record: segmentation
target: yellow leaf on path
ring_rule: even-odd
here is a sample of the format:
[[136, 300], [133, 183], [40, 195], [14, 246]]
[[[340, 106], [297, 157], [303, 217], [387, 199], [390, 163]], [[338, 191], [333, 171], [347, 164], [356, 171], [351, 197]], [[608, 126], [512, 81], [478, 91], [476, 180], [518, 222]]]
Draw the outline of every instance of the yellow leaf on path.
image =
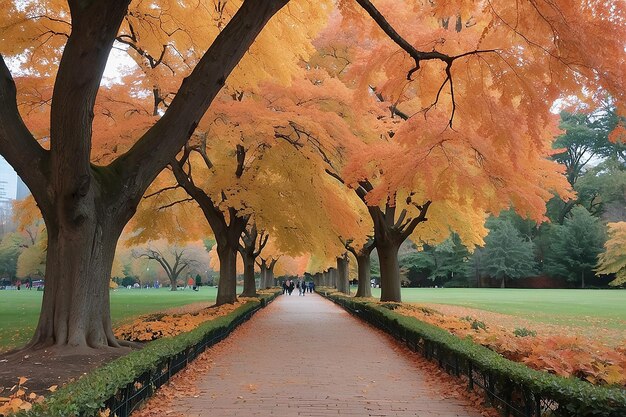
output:
[[59, 385], [53, 385], [46, 389], [51, 392], [55, 392], [57, 390], [58, 386]]
[[10, 401], [10, 398], [6, 397], [0, 397], [0, 402], [5, 402]]
[[28, 411], [29, 410], [32, 408], [32, 404], [28, 402], [25, 402], [21, 404], [19, 408], [22, 410]]
[[27, 380], [28, 382], [28, 378], [24, 377], [19, 377], [19, 385], [23, 385]]
[[26, 392], [22, 389], [19, 389], [16, 393], [15, 395], [18, 397], [20, 397], [24, 395], [25, 393]]
[[35, 399], [37, 398], [37, 394], [33, 392], [34, 393], [30, 393], [28, 396], [29, 399]]

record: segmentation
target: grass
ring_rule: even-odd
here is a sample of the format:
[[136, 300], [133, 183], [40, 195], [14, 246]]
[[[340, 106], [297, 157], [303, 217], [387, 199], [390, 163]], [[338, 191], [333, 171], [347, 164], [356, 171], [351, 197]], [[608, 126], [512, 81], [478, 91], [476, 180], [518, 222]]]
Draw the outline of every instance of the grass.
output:
[[[543, 323], [595, 327], [600, 323], [603, 328], [624, 330], [626, 326], [626, 290], [571, 290], [493, 289], [405, 288], [401, 291], [404, 302], [448, 304], [463, 306], [516, 316]], [[136, 316], [196, 302], [214, 301], [216, 296], [216, 288], [202, 286], [199, 292], [184, 290], [173, 292], [166, 288], [157, 290], [119, 289], [111, 292], [111, 306], [112, 318], [115, 325]], [[27, 342], [34, 331], [38, 318], [43, 292], [23, 290], [19, 291], [0, 291], [0, 351], [11, 349]], [[371, 289], [375, 298], [380, 296], [380, 289]]]
[[[402, 298], [403, 302], [422, 303], [430, 303], [456, 305], [516, 316], [543, 323], [563, 325], [590, 326], [596, 326], [600, 320], [603, 327], [624, 330], [626, 326], [626, 290], [591, 290], [569, 289], [503, 289], [455, 288], [402, 288]], [[371, 289], [374, 297], [380, 297], [380, 289]]]
[[[216, 297], [217, 289], [212, 287], [201, 287], [200, 291], [184, 290], [173, 292], [168, 288], [154, 289], [118, 289], [111, 292], [111, 313], [114, 326], [139, 315], [150, 313], [198, 302], [213, 302]], [[0, 352], [25, 344], [29, 340], [33, 333], [37, 323], [43, 295], [43, 291], [26, 290], [22, 289], [21, 291], [7, 290], [0, 291]]]

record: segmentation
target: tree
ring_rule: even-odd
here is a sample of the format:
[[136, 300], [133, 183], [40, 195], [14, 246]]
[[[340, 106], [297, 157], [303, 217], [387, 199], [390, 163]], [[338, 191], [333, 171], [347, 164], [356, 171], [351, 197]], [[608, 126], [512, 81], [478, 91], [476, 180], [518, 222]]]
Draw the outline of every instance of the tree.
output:
[[515, 279], [531, 275], [536, 272], [536, 266], [534, 258], [534, 246], [532, 242], [527, 239], [523, 238], [519, 232], [509, 220], [494, 218], [488, 222], [489, 233], [485, 239], [485, 245], [482, 251], [482, 258], [481, 267], [483, 272], [490, 276], [501, 280], [501, 287], [504, 288], [507, 279]]
[[371, 253], [375, 246], [375, 240], [372, 238], [368, 238], [368, 240], [358, 248], [354, 248], [351, 244], [351, 242], [347, 242], [346, 247], [354, 256], [356, 258], [358, 271], [357, 273], [358, 281], [358, 287], [355, 297], [361, 297], [368, 298], [372, 297], [371, 288]]
[[262, 283], [260, 286], [263, 288], [270, 288], [274, 286], [274, 269], [279, 258], [260, 258], [260, 265], [259, 265], [261, 272], [261, 277]]
[[453, 279], [457, 280], [466, 278], [469, 274], [469, 260], [471, 255], [466, 246], [465, 248], [457, 233], [451, 233], [448, 239], [437, 245], [432, 246], [424, 243], [421, 251], [406, 255], [400, 259], [400, 266], [407, 269], [414, 275], [420, 272], [425, 273], [428, 279], [441, 285]]
[[[554, 155], [554, 159], [565, 167], [567, 180], [578, 193], [578, 198], [565, 201], [555, 197], [549, 205], [553, 220], [562, 225], [565, 218], [576, 204], [584, 204], [590, 212], [595, 212], [601, 209], [602, 201], [597, 201], [599, 196], [596, 190], [589, 189], [589, 172], [589, 165], [595, 165], [598, 159], [611, 159], [621, 165], [626, 154], [626, 147], [620, 143], [612, 143], [609, 139], [609, 135], [616, 127], [618, 123], [618, 118], [613, 107], [607, 105], [590, 114], [561, 112], [560, 128], [566, 132], [557, 138], [553, 145], [554, 149], [562, 149], [563, 151]], [[590, 170], [598, 172], [597, 167]], [[583, 180], [583, 184], [579, 184], [579, 180]]]
[[575, 188], [578, 194], [578, 202], [584, 207], [593, 215], [597, 217], [601, 217], [604, 221], [615, 221], [626, 220], [626, 165], [616, 159], [611, 157], [600, 163], [583, 174], [576, 184]]
[[605, 244], [605, 251], [599, 255], [596, 272], [600, 274], [615, 274], [615, 279], [609, 283], [613, 286], [623, 285], [626, 281], [626, 222], [608, 223], [608, 239]]
[[[261, 253], [267, 243], [269, 236], [263, 229], [258, 233], [256, 223], [253, 222], [245, 228], [241, 237], [238, 249], [242, 257], [244, 266], [244, 288], [241, 297], [257, 297], [254, 271], [256, 259]], [[264, 288], [264, 283], [261, 283], [262, 288]]]
[[0, 244], [0, 277], [12, 279], [16, 276], [18, 258], [21, 251], [21, 245], [22, 239], [20, 235], [16, 233], [9, 233], [4, 235]]
[[563, 277], [572, 282], [580, 282], [581, 288], [585, 288], [585, 276], [594, 276], [594, 268], [598, 261], [598, 256], [602, 251], [606, 239], [605, 234], [605, 229], [599, 219], [593, 216], [583, 207], [577, 206], [572, 209], [570, 218], [566, 218], [563, 225], [555, 225], [550, 228], [550, 252], [545, 260], [544, 271], [550, 275]]
[[[107, 2], [82, 2], [70, 0], [71, 31], [63, 48], [55, 78], [50, 111], [49, 151], [39, 144], [19, 114], [15, 84], [3, 56], [0, 57], [0, 152], [24, 180], [41, 209], [48, 233], [46, 285], [39, 322], [32, 340], [27, 347], [64, 346], [120, 346], [111, 329], [108, 288], [115, 247], [124, 226], [134, 213], [139, 200], [152, 181], [184, 144], [228, 76], [270, 17], [286, 4], [288, 0], [246, 1], [215, 39], [211, 46], [199, 61], [163, 114], [128, 151], [106, 166], [92, 165], [90, 159], [93, 134], [94, 106], [108, 56], [128, 8], [129, 0], [119, 0]], [[23, 10], [14, 5], [3, 12], [23, 20]], [[35, 10], [25, 21], [32, 21], [39, 11]]]
[[198, 262], [194, 259], [189, 258], [184, 249], [176, 247], [168, 248], [172, 256], [169, 260], [165, 251], [149, 247], [143, 250], [138, 250], [133, 252], [133, 256], [137, 258], [144, 258], [156, 261], [163, 269], [166, 273], [171, 285], [171, 291], [176, 291], [178, 286], [177, 282], [179, 277], [182, 272], [193, 264]]

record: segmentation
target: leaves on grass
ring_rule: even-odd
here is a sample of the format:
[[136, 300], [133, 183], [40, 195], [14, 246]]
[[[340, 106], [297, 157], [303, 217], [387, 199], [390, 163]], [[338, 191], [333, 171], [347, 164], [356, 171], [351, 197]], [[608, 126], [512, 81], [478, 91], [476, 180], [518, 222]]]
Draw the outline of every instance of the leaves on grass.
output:
[[217, 307], [206, 308], [194, 313], [178, 314], [154, 314], [140, 317], [131, 323], [118, 327], [114, 333], [117, 338], [130, 341], [149, 341], [158, 339], [162, 337], [171, 337], [194, 329], [204, 322], [219, 317], [227, 315], [241, 305], [239, 302], [235, 304], [227, 304]]
[[421, 321], [438, 326], [461, 338], [469, 338], [475, 342], [499, 353], [510, 360], [521, 362], [534, 369], [540, 370], [566, 377], [575, 377], [598, 385], [613, 384], [626, 385], [626, 348], [612, 348], [596, 341], [576, 336], [549, 335], [517, 337], [515, 331], [493, 324], [487, 326], [482, 322], [470, 316], [459, 318], [438, 312], [426, 314], [423, 308], [415, 305], [404, 305], [394, 310], [399, 314], [414, 317]]

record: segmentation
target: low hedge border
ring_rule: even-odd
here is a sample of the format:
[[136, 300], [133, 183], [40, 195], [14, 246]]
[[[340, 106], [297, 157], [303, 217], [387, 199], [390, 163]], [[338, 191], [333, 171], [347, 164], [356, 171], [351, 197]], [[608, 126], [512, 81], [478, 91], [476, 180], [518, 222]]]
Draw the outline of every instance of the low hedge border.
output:
[[427, 358], [438, 360], [440, 366], [446, 369], [449, 373], [467, 376], [470, 390], [476, 385], [484, 389], [492, 405], [500, 409], [503, 415], [507, 416], [511, 415], [523, 417], [559, 416], [592, 417], [626, 417], [626, 391], [621, 387], [608, 387], [596, 386], [574, 378], [565, 378], [532, 369], [522, 364], [506, 359], [499, 354], [468, 339], [461, 339], [438, 327], [394, 312], [394, 302], [385, 306], [366, 301], [361, 301], [336, 293], [321, 293], [326, 297], [356, 315], [404, 342], [414, 351], [421, 351]]
[[281, 292], [277, 291], [271, 294], [259, 294], [259, 300], [251, 300], [226, 315], [204, 323], [192, 331], [169, 338], [163, 338], [147, 343], [144, 348], [130, 353], [98, 368], [77, 380], [66, 385], [28, 411], [24, 411], [14, 414], [15, 417], [69, 417], [76, 416], [87, 417], [96, 416], [102, 410], [110, 409], [110, 416], [126, 417], [145, 399], [152, 395], [155, 390], [207, 348], [224, 339], [238, 326], [249, 319], [255, 312], [272, 302]]

